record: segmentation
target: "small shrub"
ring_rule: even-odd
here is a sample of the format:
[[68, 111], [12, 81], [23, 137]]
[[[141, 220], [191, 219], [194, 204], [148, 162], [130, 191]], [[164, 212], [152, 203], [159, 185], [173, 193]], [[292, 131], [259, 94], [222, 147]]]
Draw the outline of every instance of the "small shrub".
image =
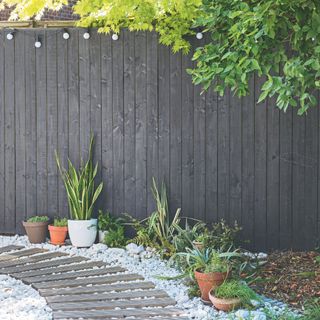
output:
[[246, 305], [250, 305], [251, 300], [259, 300], [259, 299], [256, 293], [249, 287], [245, 284], [239, 281], [235, 280], [227, 280], [220, 286], [215, 289], [214, 293], [215, 297], [225, 299], [229, 299], [236, 298], [240, 299], [242, 304]]
[[54, 226], [57, 227], [66, 227], [68, 224], [68, 219], [66, 218], [55, 218], [54, 221]]
[[106, 234], [105, 235], [103, 243], [110, 247], [123, 247], [126, 243], [127, 239], [125, 238], [124, 227], [120, 225], [119, 224], [116, 228], [108, 230]]
[[49, 217], [47, 216], [35, 216], [28, 218], [27, 221], [28, 222], [34, 223], [39, 222], [45, 222], [49, 221]]
[[98, 221], [98, 226], [99, 230], [104, 231], [108, 231], [117, 228], [117, 227], [122, 225], [124, 221], [122, 218], [118, 217], [113, 217], [110, 212], [103, 213], [102, 210], [99, 210]]

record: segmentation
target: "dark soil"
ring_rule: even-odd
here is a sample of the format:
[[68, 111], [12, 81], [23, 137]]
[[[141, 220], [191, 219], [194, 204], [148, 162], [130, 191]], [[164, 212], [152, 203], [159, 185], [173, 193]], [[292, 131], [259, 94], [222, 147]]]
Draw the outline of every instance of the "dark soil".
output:
[[295, 307], [300, 307], [311, 300], [316, 300], [320, 298], [320, 254], [316, 252], [275, 252], [270, 254], [266, 263], [261, 269], [257, 277], [252, 284], [257, 291], [269, 297], [283, 301]]

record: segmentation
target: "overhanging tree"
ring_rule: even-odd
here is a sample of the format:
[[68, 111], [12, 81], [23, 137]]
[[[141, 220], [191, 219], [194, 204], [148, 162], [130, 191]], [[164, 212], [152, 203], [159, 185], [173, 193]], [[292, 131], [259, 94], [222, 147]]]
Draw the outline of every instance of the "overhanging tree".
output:
[[[299, 115], [305, 113], [309, 107], [317, 104], [315, 92], [320, 86], [320, 1], [314, 0], [157, 0], [78, 0], [73, 10], [80, 16], [79, 26], [90, 27], [98, 27], [100, 32], [120, 32], [121, 28], [127, 28], [132, 31], [141, 30], [156, 30], [159, 34], [159, 41], [163, 44], [172, 46], [174, 52], [181, 50], [185, 53], [191, 48], [186, 36], [194, 34], [196, 27], [208, 33], [208, 40], [204, 46], [196, 49], [193, 59], [197, 62], [195, 68], [189, 71], [195, 83], [201, 85], [206, 89], [212, 86], [223, 95], [227, 87], [240, 97], [249, 94], [248, 83], [254, 72], [263, 77], [264, 81], [259, 101], [273, 96], [277, 96], [276, 105], [285, 112], [289, 106], [297, 107]], [[25, 19], [35, 16], [40, 17], [45, 8], [57, 10], [68, 1], [64, 0], [3, 0], [2, 4], [16, 6], [12, 14], [13, 18]]]

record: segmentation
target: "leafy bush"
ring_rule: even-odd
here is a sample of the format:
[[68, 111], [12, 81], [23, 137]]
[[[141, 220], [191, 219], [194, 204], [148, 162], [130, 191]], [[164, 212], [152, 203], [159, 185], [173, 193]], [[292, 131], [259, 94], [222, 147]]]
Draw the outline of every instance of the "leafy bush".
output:
[[47, 216], [33, 216], [29, 218], [28, 217], [27, 222], [35, 223], [38, 222], [47, 222], [49, 221], [49, 217]]
[[55, 218], [54, 221], [54, 226], [57, 227], [66, 227], [68, 224], [68, 219], [66, 218]]
[[215, 297], [225, 299], [229, 299], [236, 298], [240, 299], [242, 304], [249, 305], [250, 305], [251, 300], [259, 300], [259, 299], [256, 293], [249, 287], [245, 284], [239, 281], [235, 280], [226, 280], [223, 284], [216, 288], [213, 293]]
[[108, 230], [105, 235], [103, 242], [105, 244], [110, 247], [122, 247], [126, 244], [127, 240], [125, 236], [124, 227], [120, 225], [118, 225], [113, 228]]
[[101, 210], [99, 210], [98, 221], [98, 226], [99, 230], [104, 231], [115, 229], [123, 224], [124, 220], [123, 218], [117, 217], [112, 216], [110, 212], [103, 213], [103, 211]]
[[93, 168], [92, 158], [94, 137], [92, 135], [90, 139], [90, 143], [88, 159], [84, 165], [82, 160], [81, 162], [81, 166], [78, 172], [69, 159], [68, 162], [69, 169], [65, 170], [61, 165], [57, 152], [56, 153], [56, 161], [67, 192], [70, 212], [72, 219], [79, 220], [87, 220], [91, 219], [94, 205], [100, 194], [103, 187], [103, 182], [95, 189], [95, 181], [94, 183], [98, 168], [98, 162]]

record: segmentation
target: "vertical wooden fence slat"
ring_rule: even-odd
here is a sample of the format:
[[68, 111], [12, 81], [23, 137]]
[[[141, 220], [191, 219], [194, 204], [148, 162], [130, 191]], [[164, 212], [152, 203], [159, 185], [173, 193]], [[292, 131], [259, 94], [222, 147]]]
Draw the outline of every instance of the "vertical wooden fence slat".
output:
[[279, 233], [280, 239], [280, 248], [289, 248], [292, 244], [292, 178], [293, 160], [292, 151], [293, 143], [292, 139], [293, 134], [292, 119], [294, 110], [290, 109], [285, 113], [280, 113], [280, 164], [279, 178], [280, 202], [280, 229]]
[[0, 232], [6, 232], [5, 215], [5, 200], [6, 202], [5, 195], [5, 145], [4, 141], [5, 133], [5, 122], [4, 118], [5, 110], [5, 92], [4, 88], [5, 80], [5, 56], [4, 52], [5, 36], [5, 32], [2, 28], [0, 31], [0, 221], [3, 223], [0, 223]]
[[279, 239], [280, 227], [279, 222], [280, 218], [279, 197], [280, 192], [279, 187], [280, 183], [279, 176], [279, 143], [280, 139], [279, 134], [279, 109], [276, 107], [274, 98], [268, 100], [267, 125], [267, 248], [279, 248]]
[[194, 217], [193, 203], [194, 195], [194, 123], [193, 119], [194, 109], [194, 87], [191, 80], [191, 76], [184, 72], [187, 68], [192, 68], [192, 53], [186, 55], [182, 55], [182, 122], [181, 121], [182, 131], [181, 135], [182, 137], [182, 157], [181, 161], [182, 171], [182, 189], [181, 193], [182, 211], [182, 215], [188, 217]]
[[135, 124], [136, 140], [136, 185], [135, 189], [136, 197], [136, 216], [140, 218], [146, 217], [147, 213], [147, 201], [146, 178], [146, 163], [147, 159], [146, 132], [147, 107], [146, 90], [147, 81], [146, 72], [146, 32], [138, 32], [135, 36], [135, 57], [136, 63], [135, 74], [136, 78], [135, 81], [136, 89], [136, 120]]
[[47, 98], [47, 141], [48, 145], [47, 160], [47, 179], [48, 177], [47, 186], [47, 205], [48, 209], [47, 214], [53, 218], [59, 215], [58, 208], [58, 176], [57, 167], [55, 159], [55, 151], [58, 147], [58, 104], [57, 95], [58, 91], [57, 84], [58, 84], [57, 77], [57, 57], [58, 59], [57, 40], [61, 42], [62, 32], [58, 32], [55, 30], [49, 30], [46, 32], [47, 36], [47, 62], [46, 66], [47, 74], [47, 90], [46, 94]]
[[242, 109], [241, 100], [232, 94], [230, 97], [229, 109], [230, 123], [230, 156], [229, 160], [230, 174], [230, 212], [229, 221], [232, 225], [236, 221], [240, 224], [241, 216], [241, 210], [242, 206], [241, 203], [242, 199], [241, 195], [242, 191], [241, 184], [242, 186], [242, 144], [241, 146], [242, 139], [242, 126], [241, 128], [242, 120]]
[[113, 197], [114, 205], [113, 209], [115, 214], [123, 213], [124, 209], [124, 141], [123, 137], [124, 131], [124, 125], [123, 121], [124, 117], [123, 92], [123, 58], [124, 60], [123, 51], [123, 37], [120, 37], [117, 41], [113, 41], [112, 45], [113, 51], [113, 55], [112, 76], [113, 74], [112, 83], [112, 91], [113, 101], [112, 105], [113, 111], [112, 115], [113, 117], [113, 189]]
[[15, 203], [16, 180], [15, 163], [15, 115], [15, 66], [14, 62], [15, 50], [15, 41], [11, 41], [5, 40], [5, 83], [4, 85], [5, 101], [4, 124], [5, 128], [5, 150], [4, 148], [5, 156], [5, 223], [7, 232], [14, 232], [16, 224], [15, 217], [16, 210]]
[[37, 192], [37, 157], [37, 137], [36, 114], [36, 62], [34, 42], [36, 38], [34, 31], [28, 29], [25, 33], [26, 42], [25, 40], [25, 57], [26, 65], [25, 63], [26, 85], [26, 160], [26, 216], [29, 217], [37, 213], [37, 200], [36, 196]]
[[154, 211], [155, 206], [153, 196], [151, 190], [152, 180], [153, 176], [159, 183], [158, 174], [158, 120], [158, 81], [157, 67], [158, 55], [158, 38], [156, 33], [147, 33], [147, 67], [146, 71], [147, 79], [147, 86], [146, 90], [147, 100], [147, 126], [146, 130], [147, 146], [147, 161], [146, 163], [147, 167], [146, 178], [147, 200], [147, 215]]
[[26, 209], [26, 170], [25, 166], [26, 164], [25, 153], [26, 149], [25, 140], [26, 126], [25, 128], [26, 120], [26, 98], [25, 67], [25, 33], [17, 33], [14, 38], [15, 44], [15, 96], [16, 105], [15, 109], [16, 145], [16, 191], [15, 189], [16, 197], [16, 227], [18, 233], [22, 233], [23, 229], [21, 221], [25, 219]]
[[135, 187], [135, 45], [134, 38], [127, 29], [122, 33], [124, 44], [124, 97], [123, 95], [124, 103], [124, 199], [124, 210], [128, 213], [135, 213], [136, 204], [135, 191], [134, 193]]
[[47, 197], [48, 190], [47, 185], [48, 180], [47, 175], [47, 116], [47, 76], [46, 78], [47, 53], [46, 49], [47, 43], [47, 32], [43, 30], [39, 30], [37, 33], [37, 38], [41, 41], [42, 45], [41, 47], [36, 49], [36, 115], [37, 149], [37, 211], [36, 215], [42, 215], [47, 214], [48, 210]]
[[113, 97], [112, 86], [112, 66], [113, 62], [112, 55], [111, 36], [106, 36], [101, 38], [101, 50], [102, 58], [101, 62], [102, 102], [102, 164], [101, 162], [102, 170], [102, 179], [104, 183], [104, 187], [102, 192], [101, 197], [107, 201], [106, 209], [107, 209], [114, 213], [113, 206], [113, 166], [113, 122], [112, 101]]
[[80, 116], [79, 77], [79, 38], [82, 37], [82, 32], [76, 29], [72, 29], [70, 32], [70, 37], [68, 41], [68, 57], [67, 61], [68, 67], [68, 93], [69, 115], [69, 156], [72, 163], [77, 167], [79, 166], [80, 162]]
[[[58, 135], [58, 146], [57, 150], [60, 157], [60, 160], [64, 168], [67, 168], [67, 162], [69, 151], [69, 143], [68, 145], [69, 137], [69, 125], [68, 121], [69, 117], [69, 105], [68, 101], [69, 96], [68, 83], [68, 44], [69, 40], [62, 39], [62, 32], [57, 38], [57, 98], [58, 103], [57, 107], [58, 121], [57, 125]], [[63, 182], [59, 173], [58, 180], [58, 216], [68, 216], [68, 205], [66, 193]]]
[[[100, 42], [101, 36], [97, 32], [93, 32], [91, 36], [89, 44], [90, 67], [90, 78], [89, 82], [91, 87], [90, 102], [90, 110], [91, 130], [94, 134], [95, 138], [94, 143], [94, 164], [98, 163], [98, 172], [96, 178], [96, 185], [101, 182], [102, 175], [101, 164], [101, 146], [102, 135], [101, 137], [102, 129], [102, 118], [101, 85], [101, 61]], [[101, 196], [96, 203], [96, 208], [102, 208], [104, 204]], [[91, 132], [87, 132], [88, 136]]]

